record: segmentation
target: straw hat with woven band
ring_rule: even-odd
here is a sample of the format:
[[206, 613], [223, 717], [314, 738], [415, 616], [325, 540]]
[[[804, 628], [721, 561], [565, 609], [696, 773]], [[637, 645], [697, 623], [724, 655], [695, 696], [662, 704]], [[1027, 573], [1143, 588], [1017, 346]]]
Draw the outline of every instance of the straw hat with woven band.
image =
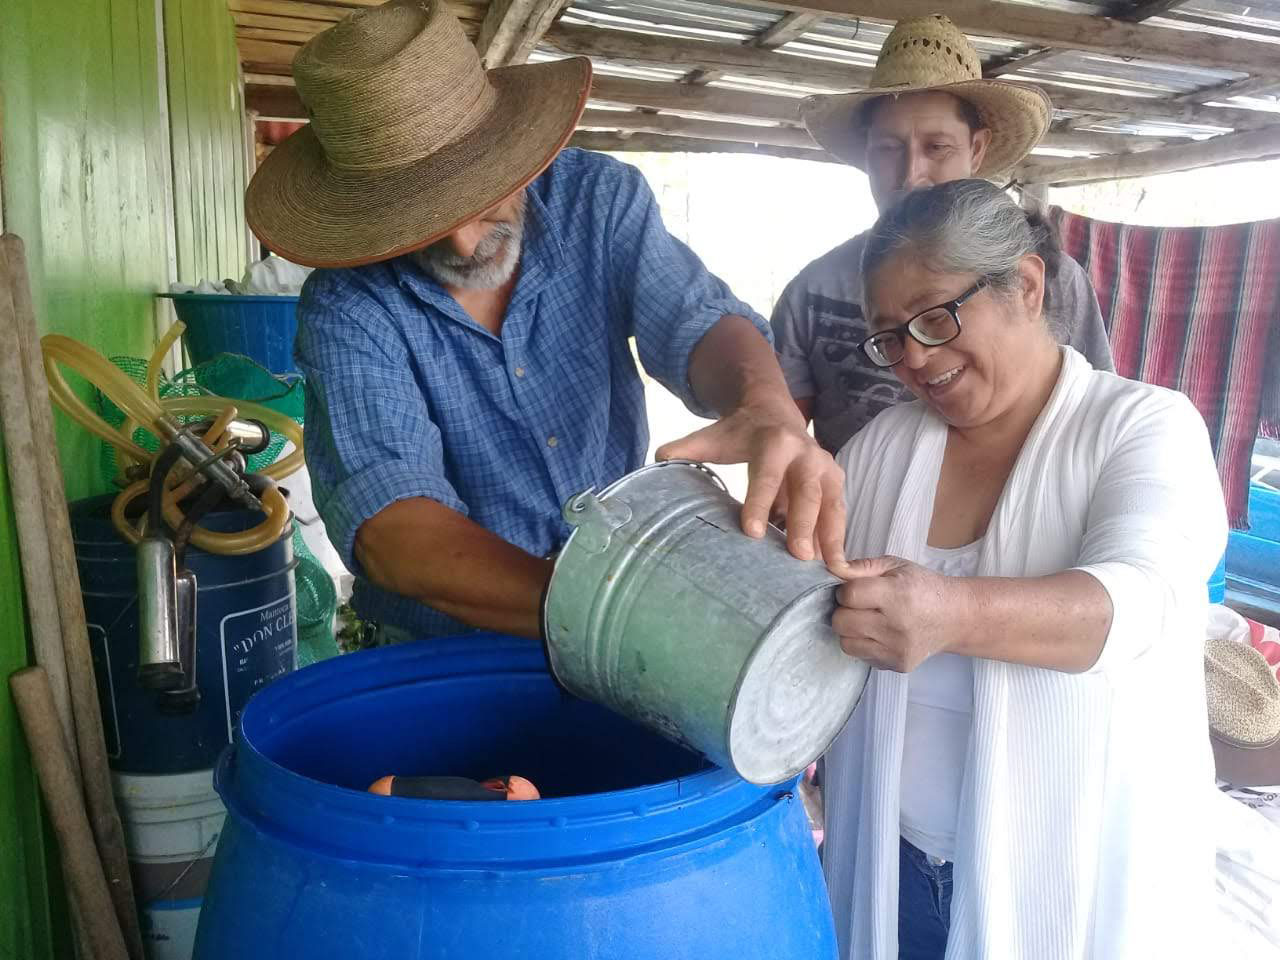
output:
[[1209, 638], [1205, 648], [1206, 687], [1211, 737], [1218, 777], [1236, 786], [1269, 786], [1280, 784], [1280, 685], [1273, 668], [1258, 650], [1248, 643], [1222, 638]]
[[864, 169], [868, 131], [859, 114], [865, 103], [882, 96], [925, 91], [947, 92], [968, 101], [976, 108], [985, 127], [991, 130], [991, 141], [976, 176], [992, 179], [1019, 163], [1043, 137], [1052, 119], [1052, 105], [1047, 95], [1037, 87], [998, 80], [983, 79], [980, 56], [964, 34], [945, 16], [937, 15], [900, 21], [888, 36], [877, 61], [869, 88], [858, 93], [809, 97], [801, 105], [802, 116], [809, 133], [827, 152], [860, 169]]
[[590, 63], [582, 58], [485, 70], [457, 20], [439, 0], [396, 0], [360, 11], [311, 39], [294, 58], [293, 75], [311, 121], [274, 149], [252, 179], [245, 199], [249, 225], [268, 247], [288, 259], [310, 266], [351, 266], [384, 260], [426, 245], [463, 226], [527, 185], [548, 166], [571, 136], [590, 90]]

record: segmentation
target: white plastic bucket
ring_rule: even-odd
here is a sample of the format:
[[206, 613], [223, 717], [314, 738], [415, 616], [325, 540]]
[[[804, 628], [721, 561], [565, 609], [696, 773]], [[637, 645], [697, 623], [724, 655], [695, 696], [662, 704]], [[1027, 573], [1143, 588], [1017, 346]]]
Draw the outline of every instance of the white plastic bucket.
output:
[[191, 960], [199, 913], [226, 811], [212, 785], [212, 769], [179, 774], [151, 775], [112, 773], [113, 786], [123, 827], [148, 960]]

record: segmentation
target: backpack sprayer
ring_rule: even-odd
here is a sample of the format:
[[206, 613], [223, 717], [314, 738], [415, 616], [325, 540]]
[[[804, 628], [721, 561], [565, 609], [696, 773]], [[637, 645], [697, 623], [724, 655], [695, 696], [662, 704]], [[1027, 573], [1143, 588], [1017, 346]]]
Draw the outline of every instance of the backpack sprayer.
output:
[[[184, 564], [188, 543], [213, 554], [250, 555], [278, 541], [289, 520], [289, 507], [275, 482], [293, 473], [303, 462], [303, 431], [293, 419], [259, 404], [209, 395], [159, 398], [160, 363], [185, 326], [177, 322], [164, 334], [148, 363], [145, 389], [91, 347], [61, 335], [46, 335], [41, 342], [51, 399], [75, 421], [115, 449], [119, 468], [115, 482], [124, 488], [112, 503], [112, 526], [136, 548], [139, 616], [139, 684], [160, 692], [167, 710], [190, 711], [200, 702], [196, 681], [196, 577]], [[71, 368], [108, 398], [125, 414], [125, 422], [116, 429], [92, 411], [65, 381], [60, 366]], [[251, 530], [219, 533], [201, 525], [200, 519], [229, 501], [265, 515]], [[246, 457], [267, 450], [274, 430], [295, 447], [288, 455], [256, 474], [248, 471]], [[159, 450], [154, 454], [133, 441], [139, 426], [158, 438]], [[145, 508], [136, 522], [130, 518], [132, 506], [145, 497]]]

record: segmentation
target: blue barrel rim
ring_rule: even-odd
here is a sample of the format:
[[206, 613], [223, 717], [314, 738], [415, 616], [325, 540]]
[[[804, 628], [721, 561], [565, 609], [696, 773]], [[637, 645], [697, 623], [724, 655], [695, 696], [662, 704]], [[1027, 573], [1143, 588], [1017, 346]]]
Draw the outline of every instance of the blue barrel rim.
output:
[[[387, 664], [395, 664], [407, 683], [411, 678], [405, 666], [426, 661], [436, 665], [452, 658], [459, 667], [469, 656], [510, 655], [511, 662], [498, 672], [457, 670], [432, 677], [437, 683], [451, 678], [538, 673], [551, 682], [540, 649], [529, 641], [492, 634], [475, 634], [363, 651], [316, 663], [282, 678], [260, 691], [244, 709], [234, 744], [223, 751], [215, 771], [215, 787], [230, 813], [279, 841], [313, 848], [318, 844], [340, 859], [410, 869], [491, 869], [495, 866], [537, 868], [560, 862], [584, 864], [634, 858], [657, 846], [668, 851], [682, 842], [705, 843], [707, 836], [750, 822], [766, 807], [792, 799], [794, 781], [768, 786], [753, 785], [718, 766], [670, 780], [620, 790], [531, 801], [503, 803], [424, 800], [381, 796], [313, 779], [275, 762], [255, 741], [268, 738], [273, 719], [278, 730], [288, 723], [305, 725], [307, 712], [296, 700], [310, 695], [313, 705], [330, 702], [329, 687], [336, 682], [352, 697], [387, 686], [385, 682], [362, 687], [361, 680], [385, 675]], [[461, 857], [438, 852], [441, 840], [467, 850]], [[270, 716], [273, 709], [288, 715], [284, 722]], [[346, 843], [341, 834], [355, 830], [359, 834]]]

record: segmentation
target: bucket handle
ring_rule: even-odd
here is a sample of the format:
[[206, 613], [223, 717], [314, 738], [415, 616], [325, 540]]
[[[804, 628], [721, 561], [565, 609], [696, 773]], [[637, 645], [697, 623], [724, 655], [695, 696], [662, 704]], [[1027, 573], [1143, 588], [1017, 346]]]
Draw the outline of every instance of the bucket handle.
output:
[[230, 789], [230, 780], [234, 775], [235, 755], [236, 749], [235, 745], [229, 745], [222, 749], [214, 768], [212, 780], [213, 788], [226, 806], [227, 800], [227, 793]]
[[573, 497], [566, 503], [563, 513], [565, 521], [576, 529], [575, 542], [588, 552], [593, 554], [605, 552], [609, 547], [615, 532], [632, 519], [632, 510], [625, 500], [615, 497], [602, 500], [595, 496], [595, 488], [591, 487]]

